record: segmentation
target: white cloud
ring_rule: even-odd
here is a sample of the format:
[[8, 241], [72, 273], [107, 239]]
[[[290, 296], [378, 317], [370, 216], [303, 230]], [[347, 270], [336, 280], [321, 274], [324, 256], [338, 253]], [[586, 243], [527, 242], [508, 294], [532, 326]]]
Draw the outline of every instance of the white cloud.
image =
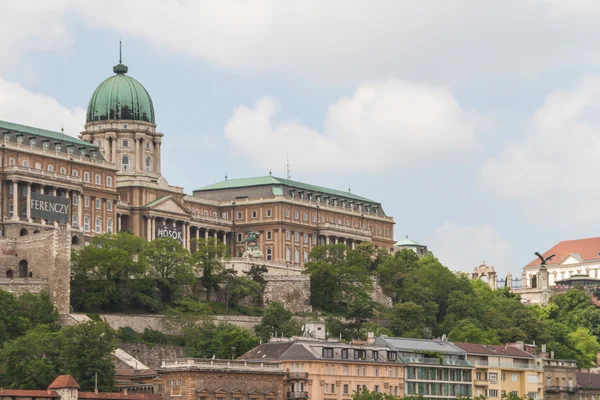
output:
[[433, 234], [427, 243], [429, 250], [433, 252], [440, 262], [452, 270], [458, 270], [472, 273], [474, 267], [478, 267], [484, 260], [488, 265], [494, 266], [500, 277], [513, 268], [510, 264], [511, 245], [490, 225], [484, 225], [468, 226], [447, 222], [435, 229]]
[[480, 120], [476, 114], [462, 109], [447, 88], [419, 86], [396, 80], [389, 80], [384, 82], [361, 85], [351, 97], [343, 97], [330, 105], [321, 131], [310, 128], [297, 121], [281, 121], [277, 119], [278, 104], [274, 99], [267, 97], [259, 99], [253, 107], [241, 106], [236, 109], [225, 127], [225, 135], [236, 153], [252, 161], [257, 166], [268, 169], [274, 163], [283, 164], [287, 153], [293, 161], [295, 170], [317, 170], [328, 169], [374, 171], [390, 170], [399, 166], [408, 166], [418, 161], [431, 159], [472, 148], [476, 142], [476, 129]]
[[575, 228], [587, 225], [597, 225], [600, 219], [600, 184], [598, 184], [598, 172], [600, 168], [600, 75], [585, 77], [569, 88], [552, 92], [545, 101], [530, 117], [523, 134], [519, 141], [507, 147], [496, 157], [488, 161], [481, 172], [480, 181], [481, 185], [490, 191], [498, 193], [519, 202], [521, 208], [536, 217], [549, 221], [544, 225], [561, 224], [567, 227]]
[[65, 133], [76, 137], [83, 128], [83, 123], [85, 120], [85, 110], [81, 108], [69, 108], [62, 105], [55, 99], [39, 93], [32, 92], [15, 83], [9, 82], [0, 77], [0, 119], [25, 125], [57, 131], [64, 127]]
[[2, 56], [2, 62], [0, 62], [0, 72], [27, 69], [31, 70], [32, 66], [21, 62], [28, 53], [35, 51], [53, 51], [66, 49], [73, 43], [73, 39], [65, 24], [65, 14], [70, 2], [66, 0], [40, 1], [2, 0], [0, 16], [0, 52]]
[[567, 2], [558, 0], [536, 1], [508, 0], [492, 2], [476, 0], [416, 1], [320, 0], [289, 1], [275, 0], [239, 1], [229, 0], [166, 1], [161, 0], [108, 0], [100, 2], [82, 1], [73, 4], [89, 24], [148, 40], [157, 47], [206, 60], [238, 71], [251, 72], [273, 72], [305, 78], [317, 78], [322, 82], [344, 82], [350, 84], [395, 76], [410, 80], [417, 79], [433, 82], [451, 82], [476, 75], [485, 76], [535, 76], [542, 68], [596, 62], [599, 54], [600, 26], [597, 21], [600, 16], [600, 2]]

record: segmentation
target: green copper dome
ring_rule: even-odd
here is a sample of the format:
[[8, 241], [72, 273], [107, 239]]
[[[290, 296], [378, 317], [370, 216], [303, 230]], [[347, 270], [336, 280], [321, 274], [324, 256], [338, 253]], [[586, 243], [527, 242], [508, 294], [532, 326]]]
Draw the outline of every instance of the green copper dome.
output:
[[102, 82], [94, 92], [88, 104], [86, 122], [109, 120], [135, 120], [155, 123], [155, 116], [152, 99], [144, 87], [136, 80], [129, 76], [124, 75], [128, 72], [128, 67], [122, 64], [120, 59], [119, 64], [113, 67], [114, 75]]

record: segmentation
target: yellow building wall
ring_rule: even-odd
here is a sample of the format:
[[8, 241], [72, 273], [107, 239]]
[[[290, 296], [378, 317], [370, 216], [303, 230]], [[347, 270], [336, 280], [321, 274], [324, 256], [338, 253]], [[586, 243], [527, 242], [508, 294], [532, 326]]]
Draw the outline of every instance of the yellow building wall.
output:
[[[501, 398], [504, 391], [507, 395], [511, 392], [515, 392], [521, 397], [526, 398], [529, 393], [537, 393], [537, 400], [543, 400], [543, 375], [542, 371], [532, 369], [504, 368], [477, 366], [473, 374], [473, 396], [486, 395], [486, 388], [488, 391], [488, 399]], [[490, 396], [489, 390], [495, 390], [497, 395]], [[496, 374], [497, 380], [490, 379], [491, 374]], [[485, 378], [487, 372], [487, 381]]]

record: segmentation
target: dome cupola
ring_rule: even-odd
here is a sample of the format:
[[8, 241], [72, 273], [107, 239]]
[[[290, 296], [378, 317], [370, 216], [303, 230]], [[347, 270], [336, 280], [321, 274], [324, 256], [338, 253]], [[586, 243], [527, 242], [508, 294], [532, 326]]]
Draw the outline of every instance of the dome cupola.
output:
[[152, 99], [147, 91], [138, 81], [131, 77], [126, 75], [128, 71], [128, 67], [122, 63], [120, 50], [119, 64], [113, 67], [115, 75], [108, 78], [101, 83], [94, 92], [89, 102], [87, 110], [86, 122], [90, 122], [110, 120], [134, 120], [155, 123], [155, 116]]

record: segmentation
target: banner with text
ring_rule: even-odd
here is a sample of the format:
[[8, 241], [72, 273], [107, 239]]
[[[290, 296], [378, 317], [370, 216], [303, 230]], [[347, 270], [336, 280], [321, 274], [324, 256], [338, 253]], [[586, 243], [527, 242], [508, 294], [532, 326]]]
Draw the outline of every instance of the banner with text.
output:
[[45, 219], [51, 222], [57, 221], [62, 224], [66, 224], [69, 219], [69, 199], [35, 192], [31, 192], [31, 201], [30, 205], [31, 217], [35, 219]]
[[162, 224], [164, 223], [156, 223], [155, 238], [169, 237], [178, 240], [183, 245], [184, 241], [183, 240], [183, 233], [182, 226], [178, 224], [174, 226], [170, 223]]

